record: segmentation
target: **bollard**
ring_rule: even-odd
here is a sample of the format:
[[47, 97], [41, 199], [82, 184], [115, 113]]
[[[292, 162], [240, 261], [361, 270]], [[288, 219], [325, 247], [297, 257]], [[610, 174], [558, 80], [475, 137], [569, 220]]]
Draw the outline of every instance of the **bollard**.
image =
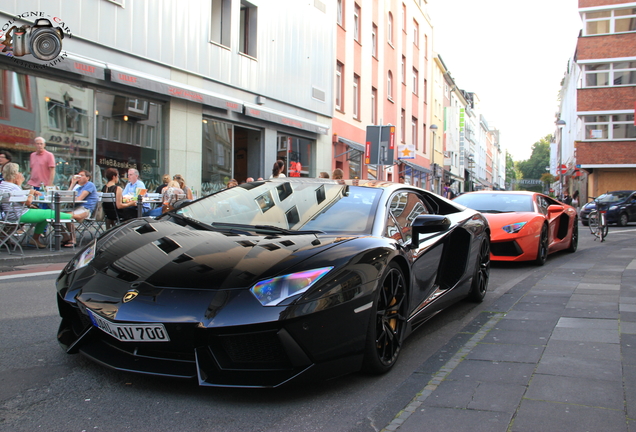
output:
[[56, 192], [54, 195], [54, 237], [55, 251], [61, 251], [61, 239], [62, 237], [60, 219], [60, 195]]
[[138, 195], [137, 200], [137, 216], [138, 218], [142, 217], [143, 211], [143, 199], [142, 195]]

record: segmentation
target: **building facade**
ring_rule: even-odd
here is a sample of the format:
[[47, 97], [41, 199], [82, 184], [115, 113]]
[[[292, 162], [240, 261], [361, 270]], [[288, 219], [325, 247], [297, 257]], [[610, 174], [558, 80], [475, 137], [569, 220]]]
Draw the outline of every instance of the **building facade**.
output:
[[564, 103], [559, 113], [562, 129], [561, 153], [559, 159], [565, 167], [562, 182], [565, 188], [574, 189], [570, 182], [581, 176], [575, 171], [582, 168], [587, 174], [587, 196], [594, 196], [611, 190], [636, 189], [636, 127], [634, 121], [636, 94], [636, 3], [624, 0], [579, 0], [579, 10], [583, 23], [583, 30], [578, 39], [575, 58], [576, 66], [570, 72], [575, 75], [580, 74], [579, 86], [575, 93], [576, 101], [576, 118], [567, 119], [566, 109], [572, 104], [571, 100]]
[[[4, 1], [0, 8], [0, 48], [11, 48], [0, 55], [0, 147], [10, 151], [26, 172], [34, 137], [43, 136], [56, 159], [56, 185], [65, 186], [70, 176], [83, 168], [94, 172], [95, 183], [102, 184], [105, 168], [117, 167], [124, 179], [128, 168], [137, 168], [149, 189], [159, 184], [163, 173], [182, 174], [195, 190], [204, 194], [224, 187], [229, 178], [268, 177], [277, 158], [286, 162], [288, 176], [313, 176], [331, 165], [331, 116], [333, 109], [334, 25], [335, 5], [318, 0], [308, 3], [286, 0], [274, 3], [261, 0], [194, 0], [189, 2], [141, 0], [72, 0], [51, 3], [27, 1]], [[16, 35], [14, 28], [25, 26], [31, 29], [41, 18], [47, 18], [52, 29], [60, 28], [62, 50], [55, 58], [43, 60], [26, 53], [6, 37]]]
[[[438, 185], [441, 177], [443, 160], [442, 139], [430, 130], [431, 66], [433, 59], [432, 43], [433, 33], [431, 22], [426, 10], [426, 2], [410, 0], [405, 1], [393, 0], [380, 1], [368, 0], [337, 0], [336, 27], [336, 53], [333, 125], [333, 168], [343, 169], [347, 178], [378, 178], [395, 181], [402, 177], [408, 183], [434, 190], [435, 178], [431, 169], [434, 150], [439, 145]], [[393, 152], [382, 158], [381, 164], [369, 164], [365, 159], [367, 125], [390, 125], [395, 127]], [[440, 115], [437, 126], [441, 132], [442, 120]]]

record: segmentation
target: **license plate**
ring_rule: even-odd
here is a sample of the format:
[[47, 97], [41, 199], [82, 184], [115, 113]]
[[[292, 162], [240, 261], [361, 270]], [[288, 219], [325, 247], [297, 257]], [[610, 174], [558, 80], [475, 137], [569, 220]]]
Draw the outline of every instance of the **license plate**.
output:
[[119, 324], [108, 320], [100, 316], [88, 309], [86, 309], [93, 325], [97, 327], [108, 334], [121, 341], [128, 342], [169, 342], [170, 340], [163, 324]]

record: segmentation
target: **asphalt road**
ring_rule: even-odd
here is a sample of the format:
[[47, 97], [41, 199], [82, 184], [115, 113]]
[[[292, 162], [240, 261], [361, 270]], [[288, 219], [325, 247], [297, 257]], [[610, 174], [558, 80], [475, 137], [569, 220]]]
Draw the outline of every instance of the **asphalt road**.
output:
[[[15, 278], [0, 275], [0, 431], [203, 431], [379, 431], [424, 386], [412, 378], [428, 360], [454, 347], [448, 343], [495, 300], [527, 277], [576, 260], [577, 254], [560, 253], [550, 256], [545, 268], [526, 264], [493, 265], [489, 291], [483, 304], [461, 302], [438, 315], [407, 339], [399, 361], [391, 372], [382, 377], [354, 374], [300, 388], [271, 390], [200, 388], [193, 382], [148, 377], [109, 370], [82, 358], [65, 354], [58, 346], [55, 336], [59, 323], [55, 301], [54, 274], [32, 274]], [[611, 227], [608, 241], [636, 237], [636, 226], [622, 228]], [[579, 250], [604, 247], [582, 228]]]

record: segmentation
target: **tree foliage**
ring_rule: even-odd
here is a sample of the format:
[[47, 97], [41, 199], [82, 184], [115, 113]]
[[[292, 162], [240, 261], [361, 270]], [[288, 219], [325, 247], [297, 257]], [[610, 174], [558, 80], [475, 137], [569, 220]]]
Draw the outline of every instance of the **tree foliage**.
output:
[[548, 171], [546, 168], [550, 166], [550, 143], [552, 140], [552, 135], [548, 134], [543, 138], [533, 144], [531, 156], [528, 160], [518, 162], [517, 166], [521, 173], [524, 179], [541, 179], [542, 175]]

